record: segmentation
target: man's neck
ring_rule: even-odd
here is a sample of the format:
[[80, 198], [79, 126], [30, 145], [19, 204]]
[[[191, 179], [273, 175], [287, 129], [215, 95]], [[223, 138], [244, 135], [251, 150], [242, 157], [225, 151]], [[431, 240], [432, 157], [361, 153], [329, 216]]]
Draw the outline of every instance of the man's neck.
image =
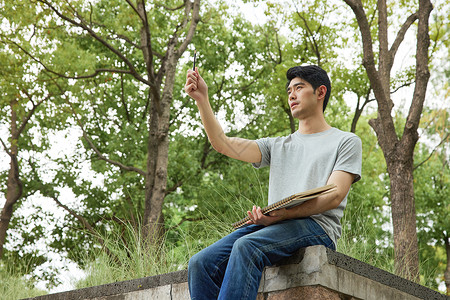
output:
[[299, 127], [298, 131], [302, 134], [312, 134], [322, 132], [331, 128], [331, 127], [325, 120], [322, 115], [322, 117], [320, 118], [311, 118], [303, 119], [299, 120]]

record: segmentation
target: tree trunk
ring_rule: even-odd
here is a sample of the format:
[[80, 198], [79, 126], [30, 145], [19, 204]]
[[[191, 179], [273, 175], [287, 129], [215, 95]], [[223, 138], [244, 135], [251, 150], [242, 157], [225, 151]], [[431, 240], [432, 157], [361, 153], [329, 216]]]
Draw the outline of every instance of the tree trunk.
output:
[[[162, 214], [162, 208], [165, 194], [167, 179], [168, 151], [169, 143], [168, 134], [169, 122], [162, 117], [155, 106], [155, 101], [152, 101], [150, 108], [148, 148], [146, 181], [145, 186], [145, 202], [143, 226], [144, 235], [149, 243], [153, 245], [157, 245], [163, 233], [163, 226], [164, 222]], [[170, 107], [163, 106], [163, 116], [170, 112]]]
[[[417, 235], [416, 228], [416, 216], [414, 196], [413, 175], [412, 171], [413, 167], [412, 160], [399, 159], [399, 160], [387, 162], [390, 177], [392, 218], [394, 233], [395, 265], [396, 274], [417, 282], [419, 281], [419, 256]], [[406, 154], [400, 154], [399, 157], [406, 157]]]
[[163, 204], [166, 193], [169, 142], [170, 110], [173, 97], [173, 87], [175, 83], [175, 78], [176, 66], [178, 59], [175, 54], [171, 54], [167, 61], [165, 82], [162, 97], [160, 100], [160, 110], [153, 104], [157, 101], [152, 101], [149, 123], [149, 129], [150, 131], [148, 143], [147, 173], [146, 194], [146, 202], [144, 216], [144, 232], [151, 244], [157, 245], [164, 232], [164, 218], [162, 212]]
[[13, 212], [13, 205], [19, 200], [22, 195], [22, 183], [19, 176], [19, 167], [17, 158], [18, 152], [18, 147], [17, 142], [19, 134], [19, 131], [17, 127], [17, 116], [15, 110], [16, 100], [13, 100], [10, 105], [11, 109], [11, 137], [9, 153], [10, 159], [10, 167], [8, 175], [6, 197], [6, 201], [1, 213], [0, 226], [0, 260], [3, 256], [3, 250], [6, 239], [6, 235]]
[[[176, 68], [178, 61], [192, 39], [197, 25], [199, 21], [199, 16], [200, 0], [193, 2], [185, 2], [185, 18], [180, 26], [183, 27], [187, 24], [189, 17], [192, 11], [191, 22], [187, 36], [181, 44], [178, 43], [178, 34], [176, 34], [169, 40], [166, 52], [159, 71], [156, 75], [153, 66], [153, 57], [151, 45], [151, 38], [149, 25], [145, 17], [141, 31], [141, 43], [147, 67], [148, 80], [154, 84], [149, 87], [149, 95], [151, 99], [149, 118], [149, 127], [147, 165], [145, 181], [145, 202], [143, 226], [143, 233], [150, 245], [158, 246], [164, 233], [164, 217], [162, 212], [164, 200], [166, 193], [169, 141], [170, 113], [173, 95], [173, 89], [175, 81]], [[146, 15], [144, 1], [138, 1], [137, 7], [142, 17]], [[162, 86], [162, 96], [160, 91]], [[163, 76], [165, 79], [163, 83]]]

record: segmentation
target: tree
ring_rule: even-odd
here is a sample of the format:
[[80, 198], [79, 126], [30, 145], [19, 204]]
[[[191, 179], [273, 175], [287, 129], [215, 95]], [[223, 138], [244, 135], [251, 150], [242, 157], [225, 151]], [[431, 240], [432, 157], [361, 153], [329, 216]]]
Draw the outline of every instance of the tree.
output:
[[[16, 215], [15, 211], [22, 206], [34, 194], [38, 192], [37, 179], [42, 180], [41, 174], [36, 177], [32, 176], [30, 171], [36, 163], [36, 158], [44, 153], [49, 147], [47, 136], [50, 132], [59, 128], [64, 121], [64, 115], [60, 114], [51, 119], [47, 117], [53, 114], [55, 101], [62, 93], [56, 86], [57, 81], [47, 72], [16, 47], [14, 43], [32, 44], [33, 34], [26, 28], [30, 21], [28, 13], [18, 16], [11, 13], [10, 7], [4, 7], [2, 14], [9, 16], [8, 21], [5, 20], [0, 33], [0, 61], [2, 67], [0, 71], [0, 127], [8, 132], [0, 137], [0, 148], [9, 158], [9, 168], [4, 172], [0, 170], [0, 193], [5, 200], [0, 217], [0, 258], [3, 266], [14, 266], [18, 273], [28, 273], [47, 260], [45, 253], [38, 251], [25, 252], [13, 247], [6, 251], [5, 244], [15, 238], [9, 238], [9, 232], [12, 226], [14, 228], [20, 219], [25, 220], [25, 216]], [[22, 239], [21, 247], [25, 248], [36, 242], [43, 233], [42, 227], [37, 226], [28, 232], [24, 232], [18, 237]], [[44, 272], [43, 277], [47, 277], [47, 272]], [[24, 26], [19, 28], [18, 23]], [[35, 136], [38, 131], [40, 136]], [[54, 282], [54, 278], [48, 278]]]
[[[100, 78], [102, 74], [119, 74], [135, 82], [135, 86], [143, 86], [146, 91], [147, 105], [144, 114], [147, 118], [146, 164], [144, 168], [134, 165], [126, 165], [118, 159], [114, 160], [105, 155], [95, 143], [81, 117], [77, 117], [87, 143], [98, 158], [127, 172], [134, 172], [143, 178], [145, 194], [143, 220], [143, 229], [151, 244], [157, 243], [163, 227], [162, 207], [166, 191], [169, 139], [170, 114], [177, 63], [187, 48], [193, 37], [199, 20], [200, 0], [184, 1], [182, 5], [173, 6], [175, 1], [166, 2], [165, 4], [153, 3], [154, 8], [149, 11], [149, 2], [138, 0], [134, 3], [127, 0], [126, 4], [116, 1], [99, 1], [94, 5], [87, 5], [82, 1], [73, 1], [69, 3], [58, 1], [39, 0], [34, 5], [37, 12], [39, 7], [49, 14], [53, 14], [54, 21], [47, 25], [45, 20], [38, 20], [39, 26], [58, 33], [60, 40], [55, 39], [55, 44], [69, 45], [81, 55], [86, 55], [86, 59], [93, 58], [89, 54], [91, 50], [96, 51], [102, 60], [87, 70], [78, 70], [74, 72], [70, 65], [57, 65], [51, 59], [45, 60], [40, 58], [38, 53], [24, 50], [50, 72], [62, 78], [71, 79], [91, 79]], [[120, 16], [124, 23], [115, 23]], [[70, 59], [70, 55], [65, 51], [65, 59]], [[80, 57], [73, 56], [72, 61]], [[79, 50], [84, 48], [85, 54]], [[107, 10], [109, 14], [103, 14]]]
[[[344, 0], [354, 13], [361, 33], [364, 54], [363, 63], [370, 81], [378, 106], [378, 116], [369, 123], [375, 131], [386, 161], [388, 173], [390, 177], [395, 256], [397, 272], [417, 282], [419, 277], [419, 258], [417, 238], [413, 178], [413, 159], [414, 149], [418, 139], [418, 128], [426, 92], [428, 80], [430, 76], [428, 65], [428, 49], [430, 42], [428, 20], [433, 7], [429, 0], [420, 0], [418, 9], [406, 19], [397, 34], [390, 48], [388, 38], [388, 12], [385, 0], [377, 1], [378, 21], [378, 28], [377, 33], [379, 46], [377, 60], [374, 51], [374, 44], [369, 22], [361, 0]], [[397, 51], [404, 38], [407, 31], [416, 20], [418, 20], [416, 59], [415, 65], [416, 69], [415, 77], [416, 79], [413, 98], [402, 134], [398, 137], [391, 113], [394, 104], [390, 98], [391, 84], [391, 71]], [[378, 59], [378, 70], [376, 65]]]

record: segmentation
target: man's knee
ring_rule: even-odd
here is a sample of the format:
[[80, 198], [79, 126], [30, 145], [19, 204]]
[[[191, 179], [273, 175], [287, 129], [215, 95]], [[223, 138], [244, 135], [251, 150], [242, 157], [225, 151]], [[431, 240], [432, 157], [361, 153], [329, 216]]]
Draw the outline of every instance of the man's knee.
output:
[[243, 254], [256, 248], [256, 246], [253, 240], [247, 236], [240, 237], [242, 238], [237, 239], [233, 245], [233, 247], [232, 252], [239, 253]]
[[188, 270], [192, 271], [195, 270], [208, 270], [215, 265], [215, 263], [216, 255], [209, 253], [212, 251], [208, 251], [207, 252], [208, 248], [205, 248], [191, 257], [188, 264]]
[[204, 268], [203, 264], [205, 263], [205, 260], [201, 254], [201, 252], [197, 253], [190, 258], [188, 265], [188, 270], [191, 271], [197, 270], [200, 268]]

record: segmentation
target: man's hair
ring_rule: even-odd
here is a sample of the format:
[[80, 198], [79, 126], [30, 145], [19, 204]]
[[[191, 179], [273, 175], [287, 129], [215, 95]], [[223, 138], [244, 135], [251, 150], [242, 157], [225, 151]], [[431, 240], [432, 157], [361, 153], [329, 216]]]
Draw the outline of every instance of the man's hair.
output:
[[309, 65], [305, 66], [296, 66], [289, 69], [286, 74], [288, 81], [285, 88], [288, 88], [291, 80], [297, 77], [309, 83], [313, 87], [314, 93], [319, 86], [324, 85], [327, 89], [323, 104], [323, 111], [325, 111], [330, 96], [331, 90], [331, 83], [326, 71], [318, 66], [314, 65]]

